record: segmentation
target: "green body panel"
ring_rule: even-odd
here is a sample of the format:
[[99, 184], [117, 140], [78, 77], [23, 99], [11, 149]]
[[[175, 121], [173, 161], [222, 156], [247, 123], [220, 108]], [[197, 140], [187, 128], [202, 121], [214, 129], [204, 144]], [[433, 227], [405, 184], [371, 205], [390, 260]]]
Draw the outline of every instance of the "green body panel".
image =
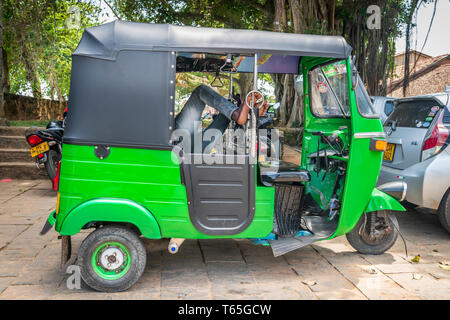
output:
[[[136, 203], [144, 208], [153, 216], [160, 228], [160, 237], [193, 238], [217, 238], [217, 236], [208, 236], [197, 231], [190, 221], [185, 187], [181, 182], [180, 166], [176, 157], [171, 151], [111, 147], [109, 156], [101, 161], [94, 153], [94, 146], [83, 146], [64, 144], [61, 166], [59, 191], [61, 195], [59, 211], [56, 223], [56, 230], [72, 230], [68, 233], [76, 232], [80, 225], [95, 221], [98, 216], [92, 212], [88, 214], [82, 214], [82, 209], [78, 210], [76, 214], [84, 217], [79, 219], [71, 218], [65, 222], [66, 217], [81, 204], [90, 200], [106, 198], [127, 200]], [[255, 196], [255, 217], [248, 229], [237, 235], [220, 237], [246, 238], [251, 237], [263, 237], [270, 233], [273, 226], [274, 188], [262, 187], [256, 187]], [[125, 216], [118, 210], [108, 213], [109, 221], [117, 221]], [[137, 225], [141, 230], [146, 226]], [[76, 221], [72, 227], [72, 221]]]
[[135, 202], [129, 200], [119, 199], [98, 198], [84, 202], [73, 209], [56, 229], [62, 235], [73, 235], [77, 233], [88, 223], [94, 221], [102, 221], [115, 222], [130, 223], [134, 225], [140, 230], [141, 234], [147, 238], [154, 239], [160, 239], [161, 235], [159, 226], [156, 220], [150, 212], [142, 206]]
[[396, 199], [389, 195], [375, 188], [372, 193], [371, 198], [364, 212], [369, 212], [381, 210], [405, 211], [405, 209]]

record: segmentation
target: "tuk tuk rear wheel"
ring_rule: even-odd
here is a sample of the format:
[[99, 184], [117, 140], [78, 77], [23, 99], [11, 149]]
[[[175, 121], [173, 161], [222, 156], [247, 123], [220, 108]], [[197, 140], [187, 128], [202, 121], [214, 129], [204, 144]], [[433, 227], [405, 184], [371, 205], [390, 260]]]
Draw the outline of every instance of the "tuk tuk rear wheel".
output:
[[115, 292], [127, 290], [139, 280], [145, 268], [146, 262], [146, 251], [142, 242], [139, 238], [136, 233], [124, 227], [116, 226], [105, 226], [91, 233], [82, 243], [79, 250], [77, 263], [80, 267], [81, 277], [88, 286], [95, 290], [105, 292]]
[[377, 227], [384, 222], [383, 219], [387, 219], [389, 230], [381, 230], [382, 232], [379, 236], [370, 238], [368, 224], [369, 214], [377, 214], [374, 212], [372, 213], [367, 213], [363, 214], [357, 224], [352, 231], [346, 234], [347, 239], [351, 246], [360, 253], [365, 254], [377, 255], [382, 254], [391, 248], [395, 243], [398, 237], [399, 231], [399, 227], [397, 219], [395, 216], [386, 214], [385, 217], [377, 217], [376, 219]]

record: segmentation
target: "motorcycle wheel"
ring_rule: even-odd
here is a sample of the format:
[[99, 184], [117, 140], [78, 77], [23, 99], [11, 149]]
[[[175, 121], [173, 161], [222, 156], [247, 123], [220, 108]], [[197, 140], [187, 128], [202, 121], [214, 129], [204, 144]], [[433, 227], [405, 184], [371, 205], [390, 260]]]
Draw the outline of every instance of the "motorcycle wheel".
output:
[[50, 179], [51, 180], [52, 180], [56, 177], [58, 165], [61, 158], [60, 154], [57, 151], [53, 150], [49, 150], [47, 156], [47, 160], [45, 163], [45, 168]]

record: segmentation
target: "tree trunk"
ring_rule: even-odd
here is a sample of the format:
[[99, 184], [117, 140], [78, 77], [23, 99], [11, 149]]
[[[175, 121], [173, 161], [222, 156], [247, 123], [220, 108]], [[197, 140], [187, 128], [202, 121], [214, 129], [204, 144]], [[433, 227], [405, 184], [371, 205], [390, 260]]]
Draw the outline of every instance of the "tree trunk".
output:
[[298, 121], [300, 125], [302, 122], [302, 117], [303, 112], [300, 112], [300, 106], [302, 106], [301, 100], [302, 98], [298, 96], [299, 95], [295, 92], [292, 110], [291, 111], [290, 117], [287, 124], [288, 127], [292, 127], [295, 122]]
[[3, 75], [2, 76], [3, 70], [3, 53], [2, 55], [3, 49], [3, 24], [2, 19], [3, 15], [2, 10], [2, 1], [0, 0], [0, 45], [2, 49], [1, 51], [0, 49], [0, 69], [1, 67], [0, 74], [0, 104], [0, 125], [7, 125], [6, 117], [5, 112], [4, 106]]
[[243, 102], [247, 93], [253, 89], [253, 74], [251, 73], [240, 73], [239, 75], [239, 79], [237, 80], [238, 86], [239, 84], [241, 98]]
[[275, 6], [274, 11], [275, 12], [274, 17], [274, 31], [279, 32], [283, 31], [283, 30], [286, 26], [287, 23], [285, 5], [285, 0], [275, 0], [274, 5]]
[[[294, 81], [294, 75], [286, 74], [283, 80], [283, 94], [280, 105], [280, 121], [283, 125], [284, 123], [288, 124], [289, 120], [291, 117], [292, 112], [295, 112], [294, 102], [295, 98]], [[294, 119], [296, 116], [294, 114]]]
[[6, 49], [2, 49], [2, 74], [3, 92], [5, 93], [9, 93], [10, 89], [10, 85], [9, 68], [8, 64], [7, 53], [5, 50]]

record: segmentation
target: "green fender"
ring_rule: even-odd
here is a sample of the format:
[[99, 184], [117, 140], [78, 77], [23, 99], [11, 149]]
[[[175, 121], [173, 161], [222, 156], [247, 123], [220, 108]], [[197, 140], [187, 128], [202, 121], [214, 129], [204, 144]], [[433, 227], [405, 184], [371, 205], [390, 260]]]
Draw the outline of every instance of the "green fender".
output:
[[159, 226], [153, 215], [145, 208], [139, 204], [133, 201], [122, 199], [117, 199], [99, 198], [84, 202], [73, 209], [64, 219], [58, 231], [62, 235], [73, 235], [79, 232], [87, 223], [99, 221], [128, 223], [132, 224], [138, 228], [143, 236], [150, 239], [161, 239], [161, 234]]
[[364, 212], [369, 212], [381, 210], [405, 211], [405, 209], [396, 199], [389, 195], [375, 188], [372, 192], [371, 198]]
[[[371, 212], [381, 210], [406, 211], [400, 203], [396, 199], [389, 195], [375, 188], [374, 188], [371, 195], [370, 199], [364, 211], [365, 212]], [[349, 232], [355, 227], [359, 220], [362, 214], [363, 213], [353, 216], [353, 219], [346, 224], [339, 224], [338, 229], [332, 237], [335, 237]]]

